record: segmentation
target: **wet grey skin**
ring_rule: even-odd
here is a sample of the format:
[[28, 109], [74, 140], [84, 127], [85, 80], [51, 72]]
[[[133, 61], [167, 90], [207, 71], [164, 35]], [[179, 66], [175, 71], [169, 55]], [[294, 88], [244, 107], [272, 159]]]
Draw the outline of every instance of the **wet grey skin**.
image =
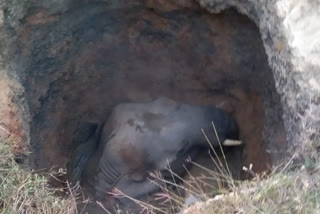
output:
[[102, 131], [101, 138], [99, 143], [100, 147], [94, 156], [98, 157], [98, 163], [95, 172], [87, 182], [92, 186], [96, 198], [103, 198], [115, 188], [119, 189], [122, 193], [134, 198], [138, 198], [157, 191], [161, 188], [152, 182], [150, 182], [150, 172], [157, 170], [161, 171], [165, 177], [172, 177], [166, 169], [169, 165], [173, 171], [178, 174], [183, 173], [188, 156], [194, 157], [200, 148], [211, 148], [204, 136], [202, 130], [206, 133], [213, 147], [220, 146], [212, 126], [212, 121], [214, 124], [221, 143], [226, 139], [232, 139], [237, 140], [239, 136], [238, 126], [231, 115], [220, 109], [213, 107], [205, 107], [178, 103], [170, 99], [162, 97], [150, 102], [140, 103], [127, 103], [116, 106]]

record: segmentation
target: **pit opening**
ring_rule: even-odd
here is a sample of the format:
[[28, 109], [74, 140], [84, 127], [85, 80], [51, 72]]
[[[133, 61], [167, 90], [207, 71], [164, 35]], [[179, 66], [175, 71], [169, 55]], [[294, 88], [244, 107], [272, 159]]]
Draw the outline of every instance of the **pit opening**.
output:
[[[83, 123], [101, 124], [107, 119], [114, 107], [120, 103], [149, 101], [161, 96], [167, 97], [182, 103], [207, 106], [216, 106], [232, 113], [240, 127], [240, 139], [246, 143], [242, 153], [231, 151], [231, 165], [241, 178], [241, 168], [252, 163], [254, 171], [259, 172], [266, 170], [282, 158], [275, 151], [285, 148], [286, 144], [280, 100], [275, 90], [275, 85], [258, 29], [251, 20], [231, 9], [217, 15], [209, 14], [193, 1], [175, 4], [170, 1], [135, 1], [131, 3], [90, 3], [74, 5], [62, 13], [52, 13], [44, 8], [32, 8], [33, 13], [24, 19], [24, 28], [20, 38], [23, 45], [22, 55], [27, 62], [26, 93], [31, 114], [30, 139], [32, 147], [32, 166], [37, 169], [50, 168], [54, 166], [64, 168], [82, 142], [81, 134], [85, 133]], [[199, 161], [205, 165], [209, 163], [203, 154]]]

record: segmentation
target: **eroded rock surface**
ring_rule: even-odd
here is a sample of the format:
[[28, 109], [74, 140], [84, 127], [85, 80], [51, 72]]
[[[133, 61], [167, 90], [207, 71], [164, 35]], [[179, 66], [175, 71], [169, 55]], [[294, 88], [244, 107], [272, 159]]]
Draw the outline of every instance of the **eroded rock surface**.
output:
[[[246, 142], [245, 159], [244, 164], [254, 163], [256, 171], [261, 171], [286, 153], [285, 133], [281, 119], [282, 109], [275, 88], [272, 73], [268, 66], [264, 49], [256, 26], [245, 17], [238, 14], [234, 11], [227, 11], [218, 15], [209, 14], [193, 1], [98, 1], [94, 2], [82, 1], [44, 1], [4, 1], [2, 7], [4, 24], [2, 30], [6, 43], [9, 59], [4, 61], [4, 68], [9, 76], [20, 83], [24, 93], [17, 98], [24, 123], [24, 132], [32, 147], [33, 155], [33, 163], [36, 168], [49, 168], [53, 165], [64, 167], [77, 147], [73, 134], [83, 121], [98, 123], [106, 119], [112, 108], [118, 103], [128, 101], [143, 101], [165, 96], [184, 103], [212, 106], [217, 105], [226, 110], [234, 113], [240, 127], [241, 138]], [[278, 153], [270, 158], [265, 150], [275, 148]]]
[[[243, 1], [198, 0], [199, 4], [194, 1], [149, 0], [123, 1], [67, 1], [55, 0], [29, 1], [8, 0], [0, 2], [1, 46], [1, 103], [5, 103], [0, 109], [2, 119], [1, 125], [31, 145], [33, 153], [32, 163], [35, 168], [49, 168], [53, 165], [64, 167], [80, 143], [75, 142], [74, 135], [82, 121], [97, 123], [105, 120], [114, 106], [121, 102], [151, 100], [161, 95], [186, 103], [211, 106], [217, 105], [228, 111], [233, 112], [240, 125], [241, 138], [246, 142], [245, 159], [244, 164], [254, 163], [256, 171], [261, 171], [271, 164], [291, 153], [293, 148], [308, 148], [308, 143], [319, 138], [320, 99], [319, 68], [319, 23], [311, 20], [319, 20], [319, 1], [301, 1], [274, 0], [266, 2], [249, 0]], [[247, 15], [254, 23], [244, 16], [238, 14], [233, 10], [224, 10], [231, 7], [236, 8], [239, 12]], [[1, 135], [5, 137], [8, 133], [2, 130]]]
[[320, 2], [316, 0], [298, 0], [294, 1], [286, 0], [272, 0], [268, 1], [260, 0], [247, 0], [243, 1], [231, 0], [197, 0], [202, 6], [213, 13], [218, 13], [230, 7], [236, 8], [240, 12], [247, 15], [252, 20], [256, 23], [260, 30], [261, 35], [268, 58], [269, 65], [272, 69], [275, 80], [277, 91], [280, 95], [284, 112], [283, 117], [287, 133], [287, 140], [291, 146], [307, 151], [314, 142], [319, 147], [320, 137], [320, 70]]
[[32, 151], [31, 165], [35, 168], [65, 167], [75, 153], [83, 145], [81, 124], [99, 124], [106, 120], [114, 106], [122, 102], [136, 102], [152, 100], [160, 96], [165, 96], [180, 102], [208, 106], [218, 106], [234, 115], [240, 126], [240, 137], [246, 144], [243, 155], [238, 163], [242, 165], [253, 163], [255, 171], [260, 172], [298, 150], [307, 153], [309, 149], [319, 146], [310, 144], [320, 142], [320, 81], [319, 63], [320, 53], [319, 0], [244, 0], [135, 0], [131, 1], [117, 0], [45, 0], [35, 1], [5, 0], [0, 2], [0, 139], [14, 135], [18, 140], [17, 151], [23, 151], [29, 144]]

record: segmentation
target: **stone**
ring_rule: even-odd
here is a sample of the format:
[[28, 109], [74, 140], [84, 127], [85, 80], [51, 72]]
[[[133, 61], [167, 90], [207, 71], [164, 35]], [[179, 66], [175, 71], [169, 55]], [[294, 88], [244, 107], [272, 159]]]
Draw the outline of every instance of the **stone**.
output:
[[[315, 125], [320, 123], [320, 105], [319, 101], [320, 95], [319, 85], [320, 75], [320, 21], [320, 2], [316, 0], [273, 0], [269, 1], [257, 0], [259, 1], [251, 0], [242, 1], [232, 0], [197, 0], [203, 7], [213, 13], [218, 13], [230, 7], [235, 8], [241, 13], [247, 15], [250, 19], [254, 21], [259, 28], [266, 52], [268, 56], [268, 61], [273, 73], [277, 90], [281, 97], [281, 101], [283, 109], [283, 117], [286, 129], [287, 141], [293, 147], [292, 151], [296, 149], [304, 153], [311, 143], [310, 137], [313, 136], [312, 142], [320, 142], [320, 127]], [[300, 97], [306, 100], [296, 99]]]

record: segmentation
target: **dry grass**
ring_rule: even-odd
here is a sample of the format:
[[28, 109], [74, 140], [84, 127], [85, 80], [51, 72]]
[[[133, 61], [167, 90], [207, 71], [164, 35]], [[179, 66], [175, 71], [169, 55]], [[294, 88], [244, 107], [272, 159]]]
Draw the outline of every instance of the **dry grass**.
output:
[[[48, 185], [49, 174], [44, 175], [40, 175], [36, 173], [33, 173], [26, 169], [22, 169], [15, 161], [10, 148], [10, 144], [6, 142], [0, 142], [0, 214], [18, 214], [22, 213], [39, 214], [49, 214], [76, 213], [75, 198], [70, 196], [63, 198], [56, 196], [57, 191], [65, 191], [65, 189], [54, 189]], [[68, 192], [73, 192], [73, 190], [69, 188]]]
[[[229, 214], [227, 213], [240, 214], [262, 213], [283, 214], [312, 214], [320, 213], [320, 159], [315, 155], [309, 158], [306, 158], [304, 163], [294, 166], [291, 160], [283, 166], [277, 168], [269, 175], [260, 176], [255, 174], [250, 167], [243, 169], [255, 177], [253, 180], [239, 182], [232, 179], [224, 156], [217, 158], [215, 156], [215, 151], [211, 161], [216, 167], [218, 171], [213, 171], [195, 163], [194, 165], [208, 172], [207, 177], [193, 177], [190, 174], [190, 180], [185, 180], [172, 172], [172, 177], [182, 179], [184, 184], [182, 185], [173, 179], [169, 181], [162, 178], [160, 173], [156, 172], [151, 174], [151, 181], [154, 182], [162, 188], [162, 192], [156, 194], [154, 200], [158, 203], [140, 201], [125, 195], [119, 191], [113, 193], [115, 197], [125, 197], [135, 202], [146, 213], [153, 214], [157, 213], [166, 214], [174, 213], [187, 214]], [[0, 214], [30, 213], [39, 214], [60, 214], [64, 213], [68, 214], [79, 213], [76, 207], [76, 197], [75, 190], [71, 188], [63, 189], [54, 189], [48, 185], [48, 179], [53, 174], [40, 175], [21, 168], [14, 160], [14, 156], [10, 151], [9, 144], [4, 142], [0, 142]], [[56, 193], [63, 191], [69, 191], [69, 197], [58, 197]], [[206, 192], [201, 188], [205, 186], [212, 189], [211, 193]], [[216, 181], [216, 185], [212, 186], [206, 181], [211, 180]], [[106, 210], [106, 213], [127, 213], [115, 211], [110, 212]], [[171, 190], [173, 185], [176, 190]], [[212, 194], [217, 195], [212, 198]], [[183, 210], [179, 212], [181, 206]]]
[[[313, 163], [313, 168], [307, 168], [305, 164], [300, 165], [299, 167], [295, 166], [291, 162], [282, 167], [277, 169], [272, 173], [263, 177], [256, 175], [254, 180], [229, 183], [229, 178], [223, 181], [225, 185], [221, 185], [219, 191], [223, 194], [219, 194], [212, 198], [208, 198], [208, 195], [204, 193], [199, 189], [201, 180], [197, 181], [199, 184], [191, 183], [184, 184], [184, 186], [163, 180], [161, 177], [157, 177], [158, 183], [162, 187], [163, 193], [156, 194], [157, 198], [165, 202], [162, 206], [158, 206], [131, 198], [118, 191], [117, 197], [126, 197], [138, 204], [145, 213], [156, 214], [156, 213], [169, 214], [173, 213], [186, 214], [254, 214], [258, 213], [265, 214], [316, 214], [320, 213], [320, 162]], [[178, 189], [186, 191], [188, 197], [184, 197], [172, 191], [165, 184], [175, 185]], [[211, 172], [215, 175], [214, 179], [218, 178], [215, 172]], [[249, 169], [245, 169], [252, 174], [254, 173]], [[184, 207], [182, 211], [178, 211], [180, 207]], [[220, 180], [226, 177], [221, 175]]]
[[248, 182], [242, 182], [237, 188], [232, 189], [232, 193], [221, 195], [207, 201], [192, 206], [183, 213], [186, 214], [193, 214], [204, 213], [209, 214], [232, 213], [261, 213], [266, 214], [270, 213], [292, 214], [297, 213], [305, 214], [313, 213], [315, 214], [320, 212], [320, 164], [317, 164], [315, 168], [311, 171], [307, 170], [304, 165], [301, 168], [290, 171], [283, 171], [274, 173], [262, 180], [258, 179]]
[[[254, 177], [251, 181], [236, 181], [232, 179], [223, 151], [222, 152], [222, 158], [217, 157], [216, 152], [213, 152], [216, 157], [212, 157], [213, 164], [216, 165], [217, 171], [213, 171], [195, 163], [196, 166], [208, 171], [209, 176], [204, 179], [200, 177], [195, 178], [191, 176], [191, 180], [186, 180], [180, 178], [184, 183], [183, 185], [170, 181], [164, 180], [159, 173], [152, 174], [152, 181], [161, 187], [162, 193], [156, 194], [156, 200], [163, 200], [161, 206], [131, 198], [119, 191], [113, 196], [127, 198], [133, 201], [140, 206], [144, 213], [153, 214], [159, 213], [164, 214], [172, 214], [174, 213], [185, 214], [251, 214], [255, 213], [268, 214], [315, 214], [320, 213], [320, 157], [314, 153], [310, 158], [305, 158], [305, 163], [294, 164], [295, 155], [286, 163], [277, 167], [268, 175], [260, 175], [256, 174], [251, 170], [252, 166], [248, 168], [244, 167], [245, 171]], [[214, 197], [203, 190], [201, 187], [211, 185], [205, 182], [209, 179], [216, 180], [216, 185], [212, 186], [212, 192], [217, 195]], [[174, 186], [177, 190], [173, 192], [170, 186]], [[180, 177], [172, 172], [171, 172], [173, 176]], [[185, 195], [179, 193], [185, 191]]]

